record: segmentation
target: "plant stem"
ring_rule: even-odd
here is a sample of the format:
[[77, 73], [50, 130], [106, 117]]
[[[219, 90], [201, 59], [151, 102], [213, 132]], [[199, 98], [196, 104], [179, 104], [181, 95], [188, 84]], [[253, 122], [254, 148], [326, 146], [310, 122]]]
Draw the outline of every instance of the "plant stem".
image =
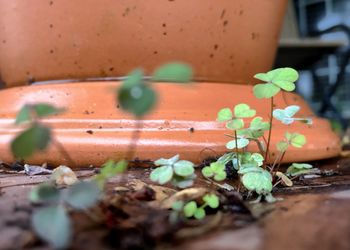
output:
[[266, 163], [268, 155], [269, 155], [269, 150], [271, 138], [272, 129], [272, 125], [273, 113], [274, 101], [273, 97], [271, 97], [270, 112], [270, 116], [269, 120], [270, 126], [269, 130], [268, 139], [265, 155], [265, 163]]
[[131, 139], [128, 150], [126, 154], [126, 160], [130, 161], [133, 160], [135, 152], [137, 147], [137, 143], [140, 137], [142, 126], [143, 128], [143, 120], [137, 119], [135, 123], [135, 128], [132, 133]]
[[238, 170], [240, 169], [239, 156], [238, 148], [237, 137], [237, 132], [238, 131], [234, 130], [235, 142], [236, 146], [235, 144], [236, 148], [235, 149], [237, 162]]
[[65, 149], [63, 145], [57, 140], [53, 139], [52, 142], [58, 149], [59, 151], [67, 161], [71, 164], [76, 166], [76, 165], [75, 161], [71, 158], [69, 154]]

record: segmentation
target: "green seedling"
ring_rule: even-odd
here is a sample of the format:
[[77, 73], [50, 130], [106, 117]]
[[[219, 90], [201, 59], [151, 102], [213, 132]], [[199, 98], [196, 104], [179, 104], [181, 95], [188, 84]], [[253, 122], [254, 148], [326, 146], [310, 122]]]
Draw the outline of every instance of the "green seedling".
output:
[[108, 160], [107, 162], [103, 164], [99, 174], [95, 176], [95, 180], [100, 188], [103, 189], [103, 188], [108, 180], [113, 177], [117, 175], [125, 172], [128, 166], [128, 162], [126, 160], [122, 160], [117, 162], [113, 160]]
[[50, 183], [45, 183], [33, 188], [29, 198], [34, 203], [44, 204], [45, 206], [39, 209], [35, 210], [32, 216], [32, 225], [34, 230], [38, 236], [50, 244], [55, 249], [63, 249], [69, 246], [69, 244], [72, 238], [71, 225], [71, 221], [67, 211], [70, 209], [81, 210], [85, 210], [95, 205], [101, 196], [100, 190], [95, 182], [89, 182], [85, 181], [83, 182], [79, 182], [63, 190], [58, 189]]
[[254, 76], [255, 78], [267, 83], [259, 84], [255, 85], [253, 89], [254, 95], [258, 98], [270, 98], [274, 96], [279, 93], [281, 89], [289, 92], [295, 89], [295, 82], [299, 76], [297, 71], [291, 68], [280, 68], [273, 70], [266, 73], [259, 73]]
[[[226, 168], [222, 167], [231, 162], [233, 167], [237, 172], [243, 185], [248, 191], [258, 193], [258, 202], [263, 196], [267, 202], [274, 202], [276, 200], [271, 193], [274, 186], [281, 182], [288, 186], [294, 185], [289, 178], [290, 174], [282, 174], [278, 169], [289, 146], [300, 148], [306, 144], [306, 139], [304, 135], [297, 133], [291, 133], [287, 132], [284, 139], [277, 144], [277, 148], [280, 153], [276, 158], [273, 164], [267, 164], [272, 131], [272, 119], [274, 118], [286, 125], [290, 125], [295, 121], [300, 121], [311, 125], [311, 119], [294, 117], [301, 107], [295, 105], [289, 106], [284, 109], [274, 109], [274, 96], [278, 94], [281, 90], [289, 92], [295, 90], [295, 82], [298, 78], [298, 72], [291, 68], [280, 68], [264, 73], [256, 74], [254, 77], [264, 82], [254, 86], [253, 91], [254, 95], [258, 98], [268, 98], [271, 100], [270, 107], [270, 119], [267, 123], [260, 116], [254, 117], [257, 113], [246, 104], [240, 104], [236, 105], [233, 111], [228, 108], [221, 109], [218, 114], [217, 121], [226, 122], [226, 127], [231, 130], [234, 130], [234, 136], [225, 134], [235, 140], [228, 141], [225, 148], [236, 151], [227, 153], [221, 157], [213, 164], [214, 169], [209, 166], [203, 168], [202, 173], [205, 177], [216, 177], [215, 172], [220, 165], [220, 171]], [[246, 152], [248, 144], [252, 141], [256, 142], [260, 152], [256, 153]], [[253, 118], [250, 122], [249, 127], [245, 127], [245, 123], [243, 118]], [[298, 171], [293, 166], [290, 171]], [[268, 131], [267, 141], [264, 135]], [[241, 148], [241, 152], [237, 150]], [[272, 177], [277, 176], [277, 178]]]
[[181, 188], [185, 188], [193, 185], [194, 180], [196, 176], [194, 172], [194, 165], [192, 162], [184, 160], [179, 160], [179, 155], [175, 155], [174, 157], [167, 159], [161, 158], [153, 163], [158, 167], [152, 171], [150, 176], [151, 180], [160, 184], [163, 185], [170, 182], [176, 187]]
[[202, 175], [208, 178], [212, 178], [216, 181], [222, 181], [226, 179], [227, 175], [225, 170], [226, 168], [225, 164], [219, 161], [209, 164], [211, 165], [209, 166], [207, 166], [202, 169]]
[[182, 201], [178, 201], [173, 204], [172, 207], [173, 212], [172, 212], [171, 216], [171, 220], [174, 221], [178, 218], [180, 214], [183, 214], [186, 218], [190, 218], [194, 217], [195, 219], [199, 220], [203, 219], [206, 215], [205, 208], [208, 207], [215, 209], [216, 209], [220, 206], [219, 198], [217, 195], [213, 194], [207, 194], [202, 197], [203, 202], [201, 206], [195, 201], [190, 201], [186, 203]]
[[293, 177], [302, 175], [309, 174], [316, 172], [318, 172], [318, 169], [313, 167], [311, 164], [301, 163], [294, 163], [287, 169], [286, 173], [288, 176]]
[[18, 113], [15, 122], [16, 125], [26, 124], [27, 128], [15, 137], [15, 138], [11, 143], [11, 151], [17, 159], [26, 159], [33, 155], [36, 152], [45, 150], [51, 141], [52, 140], [51, 129], [47, 126], [42, 123], [41, 120], [43, 118], [61, 113], [63, 109], [55, 107], [49, 104], [43, 103], [39, 103], [37, 104], [30, 104], [24, 105]]
[[192, 78], [193, 72], [189, 65], [175, 62], [166, 64], [156, 69], [151, 77], [146, 77], [142, 69], [137, 69], [131, 72], [122, 83], [121, 87], [116, 91], [116, 99], [122, 109], [133, 114], [138, 118], [141, 118], [152, 110], [156, 104], [157, 100], [157, 96], [156, 92], [152, 87], [152, 83], [157, 82], [163, 82], [186, 83], [190, 82]]
[[296, 105], [292, 105], [290, 106], [289, 106], [284, 109], [275, 109], [273, 112], [273, 117], [278, 120], [282, 122], [283, 124], [288, 125], [292, 124], [295, 121], [299, 121], [310, 125], [311, 123], [312, 125], [312, 119], [308, 118], [303, 118], [293, 117], [300, 109], [300, 107]]

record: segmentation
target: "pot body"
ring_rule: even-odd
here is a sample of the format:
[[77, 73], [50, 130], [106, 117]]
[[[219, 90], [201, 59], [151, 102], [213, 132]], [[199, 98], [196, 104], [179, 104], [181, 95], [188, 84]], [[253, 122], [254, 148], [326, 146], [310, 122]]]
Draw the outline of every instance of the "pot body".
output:
[[7, 86], [23, 85], [35, 81], [66, 79], [82, 79], [94, 77], [117, 77], [124, 76], [136, 67], [144, 67], [148, 74], [157, 66], [169, 61], [185, 61], [194, 67], [196, 80], [201, 81], [231, 82], [249, 84], [255, 73], [269, 70], [274, 59], [280, 28], [287, 0], [182, 0], [170, 1], [149, 0], [145, 1], [137, 0], [62, 0], [58, 1], [36, 0], [34, 5], [33, 1], [17, 0], [0, 0], [0, 76]]
[[[139, 126], [133, 116], [123, 112], [120, 108], [116, 108], [114, 89], [121, 85], [117, 82], [94, 82], [88, 83], [53, 84], [49, 88], [45, 85], [29, 86], [6, 89], [0, 92], [0, 100], [7, 105], [0, 105], [0, 150], [1, 160], [7, 162], [14, 161], [10, 151], [10, 142], [23, 127], [13, 126], [17, 111], [25, 104], [29, 102], [35, 103], [42, 102], [65, 108], [68, 110], [60, 115], [51, 117], [43, 122], [53, 129], [53, 135], [56, 141], [61, 143], [74, 161], [70, 162], [55, 144], [51, 144], [47, 151], [35, 154], [31, 159], [27, 159], [27, 163], [40, 164], [46, 162], [52, 165], [66, 164], [73, 167], [99, 166], [109, 159], [122, 159], [128, 156], [133, 136], [133, 131]], [[154, 86], [158, 94], [158, 103], [153, 112], [143, 118], [138, 140], [133, 159], [148, 160], [155, 160], [163, 157], [168, 158], [178, 154], [184, 159], [199, 163], [208, 158], [215, 158], [227, 152], [225, 145], [231, 139], [224, 134], [232, 134], [232, 130], [226, 129], [224, 124], [215, 121], [218, 112], [221, 108], [228, 107], [232, 109], [237, 103], [247, 103], [267, 122], [269, 118], [270, 100], [266, 99], [256, 99], [252, 92], [252, 86], [217, 83], [202, 83], [185, 86], [157, 82]], [[274, 99], [276, 108], [284, 108], [289, 105], [298, 105], [302, 108], [298, 113], [298, 117], [308, 117], [313, 118], [313, 125], [308, 125], [296, 122], [288, 126], [274, 119], [269, 161], [273, 162], [279, 154], [275, 145], [284, 138], [286, 132], [296, 132], [304, 134], [308, 143], [302, 148], [289, 147], [283, 162], [300, 162], [333, 157], [339, 154], [341, 148], [339, 139], [331, 130], [328, 121], [315, 117], [303, 99], [293, 93], [279, 93]], [[247, 151], [259, 152], [257, 145], [251, 141]], [[248, 125], [251, 119], [245, 119]], [[266, 131], [265, 137], [269, 136]]]

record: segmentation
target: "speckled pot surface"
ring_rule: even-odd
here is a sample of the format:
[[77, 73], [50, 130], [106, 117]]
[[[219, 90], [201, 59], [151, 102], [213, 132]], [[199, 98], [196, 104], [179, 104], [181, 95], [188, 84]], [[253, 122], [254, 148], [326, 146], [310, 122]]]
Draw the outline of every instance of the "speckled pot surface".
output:
[[[1, 160], [11, 162], [13, 159], [9, 150], [9, 142], [20, 128], [13, 126], [15, 114], [23, 104], [30, 102], [45, 102], [67, 108], [67, 113], [51, 118], [46, 121], [54, 130], [55, 137], [64, 147], [75, 163], [68, 162], [56, 147], [51, 147], [46, 151], [36, 155], [27, 162], [39, 164], [48, 162], [55, 165], [65, 163], [71, 166], [77, 166], [100, 165], [109, 158], [120, 159], [127, 156], [132, 133], [136, 126], [135, 119], [116, 107], [114, 89], [120, 84], [115, 82], [96, 82], [94, 83], [78, 83], [51, 85], [50, 88], [43, 85], [13, 88], [5, 90], [0, 92], [0, 98], [5, 105], [0, 105], [0, 146]], [[214, 83], [202, 83], [186, 86], [159, 83], [155, 85], [159, 95], [159, 101], [158, 105], [153, 113], [145, 117], [134, 157], [143, 160], [149, 159], [153, 160], [163, 157], [170, 157], [180, 152], [182, 158], [198, 163], [209, 157], [215, 157], [227, 151], [225, 145], [230, 139], [223, 134], [229, 133], [223, 124], [215, 121], [218, 110], [224, 107], [232, 107], [236, 104], [246, 102], [253, 108], [257, 110], [257, 114], [267, 120], [269, 116], [269, 100], [259, 100], [253, 97], [251, 86]], [[295, 123], [289, 126], [283, 125], [279, 121], [274, 121], [273, 126], [271, 156], [270, 160], [274, 159], [277, 154], [275, 144], [283, 138], [286, 131], [303, 133], [307, 139], [307, 144], [301, 149], [291, 147], [284, 158], [285, 162], [298, 161], [307, 161], [332, 157], [340, 153], [340, 143], [336, 135], [331, 131], [329, 123], [325, 120], [315, 117], [302, 98], [294, 94], [280, 94], [275, 98], [276, 107], [283, 108], [288, 105], [300, 105], [301, 109], [297, 116], [314, 118], [313, 125], [309, 126], [299, 123]], [[252, 142], [248, 150], [258, 151], [257, 147]]]
[[252, 80], [251, 76], [258, 72], [264, 72], [272, 66], [282, 20], [287, 0], [142, 0], [37, 0], [33, 1], [21, 0], [0, 0], [0, 75], [7, 86], [23, 85], [35, 81], [66, 79], [77, 79], [93, 77], [124, 76], [136, 67], [141, 66], [149, 72], [159, 65], [170, 60], [182, 60], [194, 66], [197, 81], [231, 82], [249, 84]]

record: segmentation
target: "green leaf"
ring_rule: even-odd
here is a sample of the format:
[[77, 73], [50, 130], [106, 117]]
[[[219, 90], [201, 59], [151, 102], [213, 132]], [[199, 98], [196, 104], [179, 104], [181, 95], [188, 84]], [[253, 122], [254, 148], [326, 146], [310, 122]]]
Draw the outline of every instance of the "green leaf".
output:
[[125, 88], [121, 87], [118, 91], [118, 102], [122, 109], [133, 114], [138, 117], [141, 117], [150, 112], [155, 105], [156, 104], [157, 96], [153, 89], [145, 85], [137, 85], [131, 87]]
[[143, 85], [144, 83], [144, 73], [142, 69], [137, 69], [128, 74], [128, 75], [124, 81], [123, 80], [121, 88], [125, 89], [129, 89], [133, 87]]
[[215, 174], [214, 179], [216, 181], [222, 181], [226, 179], [227, 178], [227, 174], [225, 170], [221, 170], [223, 171], [219, 171]]
[[290, 139], [290, 144], [295, 147], [299, 148], [303, 147], [306, 143], [306, 139], [304, 135], [296, 133], [293, 133]]
[[184, 207], [183, 212], [184, 210], [184, 215], [188, 218], [192, 217], [195, 213], [197, 209], [197, 205], [195, 201], [191, 201], [187, 203]]
[[33, 118], [31, 118], [31, 114], [30, 111], [31, 113], [30, 107], [29, 105], [24, 105], [17, 114], [15, 122], [15, 124], [18, 124], [29, 121]]
[[255, 75], [254, 74], [254, 78], [258, 79], [262, 81], [267, 82], [271, 81], [272, 79], [268, 74], [264, 73], [259, 73]]
[[180, 176], [185, 177], [192, 175], [194, 172], [194, 164], [192, 162], [184, 160], [180, 160], [174, 164], [174, 171], [176, 174]]
[[197, 220], [199, 220], [203, 219], [206, 215], [205, 210], [203, 208], [199, 208], [195, 211], [194, 216]]
[[251, 156], [251, 159], [255, 162], [256, 162], [258, 166], [262, 166], [263, 164], [264, 158], [261, 154], [257, 153], [253, 153]]
[[288, 149], [289, 145], [288, 143], [284, 141], [279, 141], [281, 142], [278, 142], [276, 146], [278, 151], [283, 152], [284, 152]]
[[240, 129], [244, 127], [244, 123], [243, 119], [234, 119], [226, 123], [226, 127], [229, 129], [236, 130]]
[[[172, 182], [172, 184], [176, 187], [180, 188], [181, 189], [187, 188], [193, 185], [194, 181], [194, 178], [192, 177], [188, 177], [184, 178], [174, 178]], [[192, 175], [195, 176], [197, 175]]]
[[61, 108], [58, 108], [50, 104], [43, 103], [39, 103], [32, 106], [34, 110], [36, 113], [37, 117], [41, 118], [44, 117], [57, 114], [62, 112], [65, 110]]
[[255, 116], [256, 112], [255, 110], [250, 108], [249, 105], [245, 104], [241, 103], [243, 104], [239, 104], [234, 107], [234, 114], [236, 118], [249, 118]]
[[293, 163], [292, 166], [297, 169], [311, 169], [314, 167], [310, 164], [304, 163]]
[[32, 188], [32, 189], [29, 195], [29, 200], [34, 203], [57, 202], [58, 202], [60, 198], [60, 194], [58, 189], [53, 185], [48, 183], [43, 183]]
[[173, 168], [170, 166], [163, 166], [155, 169], [151, 172], [150, 179], [154, 182], [156, 182], [162, 185], [168, 182], [172, 179], [173, 175]]
[[52, 206], [39, 209], [34, 212], [32, 219], [32, 223], [34, 230], [38, 236], [47, 242], [55, 249], [63, 249], [68, 247], [71, 239], [71, 223], [69, 218], [65, 209], [62, 205], [57, 206]]
[[271, 79], [271, 82], [286, 91], [292, 91], [296, 88], [294, 83], [298, 78], [299, 76], [297, 71], [291, 68], [278, 68], [267, 73]]
[[176, 211], [180, 212], [182, 211], [184, 206], [184, 202], [182, 201], [177, 201], [172, 204], [172, 209]]
[[233, 115], [231, 109], [227, 108], [225, 108], [221, 109], [218, 113], [217, 117], [217, 121], [227, 121], [232, 119], [233, 117]]
[[76, 209], [81, 209], [81, 210], [89, 208], [95, 205], [101, 196], [101, 192], [99, 188], [95, 182], [91, 181], [83, 181], [75, 184], [69, 187], [66, 191], [65, 197], [64, 198], [67, 203], [71, 206]]
[[272, 190], [272, 178], [269, 172], [268, 172], [264, 170], [264, 172], [249, 172], [243, 175], [242, 180], [243, 185], [250, 191], [254, 191], [259, 194], [266, 194], [271, 192]]
[[288, 125], [294, 122], [294, 120], [296, 119], [292, 118], [300, 109], [300, 107], [296, 105], [293, 105], [289, 106], [284, 109], [275, 109], [273, 112], [273, 117], [280, 121], [284, 124]]
[[245, 147], [248, 146], [249, 142], [249, 140], [245, 138], [238, 138], [236, 143], [236, 140], [232, 140], [227, 143], [226, 146], [227, 149], [235, 149], [237, 143], [237, 148], [240, 149]]
[[208, 206], [214, 209], [219, 207], [219, 199], [217, 195], [213, 194], [207, 194], [203, 197], [203, 201], [207, 203]]
[[126, 168], [127, 170], [128, 162], [124, 160], [122, 160], [116, 163], [114, 160], [108, 160], [107, 162], [103, 164], [101, 169], [100, 173], [103, 177], [108, 179], [109, 178], [113, 177], [118, 174], [125, 172]]
[[270, 98], [276, 95], [280, 90], [280, 88], [271, 83], [267, 83], [265, 84], [258, 84], [254, 86], [253, 91], [253, 92], [256, 97], [260, 99], [263, 98]]
[[209, 178], [214, 176], [214, 172], [212, 170], [209, 166], [207, 166], [203, 168], [202, 171], [203, 176], [207, 177]]
[[159, 159], [154, 162], [154, 163], [156, 166], [160, 166], [169, 165], [170, 166], [174, 164], [178, 161], [180, 157], [179, 154], [176, 155], [168, 159], [162, 158]]
[[41, 151], [45, 149], [48, 145], [51, 139], [51, 133], [50, 129], [42, 125], [38, 124], [33, 124], [30, 128], [20, 133], [11, 143], [11, 150], [16, 158], [24, 159], [28, 158], [33, 155], [37, 151]]
[[193, 74], [192, 68], [188, 65], [183, 63], [169, 63], [157, 68], [153, 74], [152, 80], [160, 82], [161, 81], [167, 82], [171, 82], [186, 83], [191, 81]]

